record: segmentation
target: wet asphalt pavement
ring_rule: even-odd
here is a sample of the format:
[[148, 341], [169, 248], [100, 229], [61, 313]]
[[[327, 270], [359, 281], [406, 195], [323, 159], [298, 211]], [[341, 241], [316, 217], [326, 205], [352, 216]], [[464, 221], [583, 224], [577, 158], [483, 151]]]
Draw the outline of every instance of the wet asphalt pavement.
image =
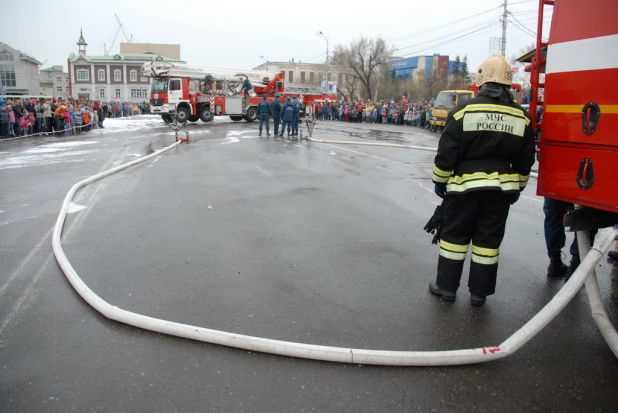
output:
[[[536, 314], [565, 283], [548, 277], [542, 229], [542, 200], [535, 195], [534, 180], [511, 212], [502, 249], [497, 291], [481, 309], [470, 307], [466, 271], [454, 305], [428, 294], [427, 285], [434, 278], [438, 252], [423, 228], [438, 202], [431, 185], [432, 153], [399, 149], [290, 141], [258, 136], [257, 125], [218, 119], [214, 125], [190, 124], [191, 140], [146, 163], [94, 183], [78, 192], [64, 228], [63, 245], [67, 256], [86, 284], [110, 304], [153, 317], [248, 335], [313, 344], [384, 350], [449, 350], [498, 345]], [[592, 320], [584, 291], [542, 332], [514, 355], [496, 362], [466, 366], [433, 368], [365, 366], [320, 362], [262, 354], [161, 335], [107, 320], [81, 299], [67, 281], [51, 252], [51, 231], [65, 195], [74, 182], [174, 143], [173, 133], [154, 116], [110, 121], [107, 129], [69, 138], [47, 137], [0, 142], [0, 412], [167, 411], [294, 412], [424, 411], [507, 412], [538, 411], [616, 411], [618, 404], [618, 364]], [[319, 123], [313, 137], [332, 140], [373, 140], [435, 147], [439, 136], [411, 127], [328, 123]], [[613, 324], [618, 325], [618, 267], [603, 259], [597, 270], [602, 294]]]

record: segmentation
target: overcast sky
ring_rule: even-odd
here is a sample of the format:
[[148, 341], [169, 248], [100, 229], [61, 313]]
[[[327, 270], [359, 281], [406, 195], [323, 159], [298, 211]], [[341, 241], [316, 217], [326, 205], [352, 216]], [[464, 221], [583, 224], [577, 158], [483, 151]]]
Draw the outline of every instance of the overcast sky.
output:
[[[326, 42], [315, 34], [320, 31], [329, 36], [330, 52], [336, 44], [347, 44], [362, 35], [372, 37], [381, 36], [398, 49], [396, 55], [404, 57], [437, 53], [444, 55], [468, 55], [472, 72], [485, 57], [490, 56], [490, 37], [500, 37], [501, 0], [442, 0], [436, 3], [415, 0], [367, 1], [312, 0], [306, 1], [249, 1], [241, 0], [225, 2], [180, 0], [174, 2], [110, 0], [95, 2], [74, 1], [66, 3], [30, 0], [25, 3], [16, 1], [3, 2], [3, 21], [0, 27], [0, 41], [46, 62], [43, 67], [62, 65], [66, 68], [68, 55], [76, 50], [80, 27], [88, 44], [87, 53], [93, 55], [102, 55], [104, 42], [109, 45], [118, 28], [114, 14], [118, 15], [128, 35], [138, 42], [181, 43], [181, 57], [190, 64], [234, 68], [251, 68], [264, 62], [261, 56], [270, 61], [287, 61], [293, 58], [305, 62], [321, 63], [325, 60]], [[509, 0], [508, 9], [514, 14], [508, 18], [516, 22], [508, 24], [506, 53], [507, 58], [533, 42], [535, 38], [523, 28], [536, 32], [537, 0]], [[113, 51], [118, 53], [118, 44], [124, 36], [120, 32]], [[475, 14], [479, 16], [460, 21]]]

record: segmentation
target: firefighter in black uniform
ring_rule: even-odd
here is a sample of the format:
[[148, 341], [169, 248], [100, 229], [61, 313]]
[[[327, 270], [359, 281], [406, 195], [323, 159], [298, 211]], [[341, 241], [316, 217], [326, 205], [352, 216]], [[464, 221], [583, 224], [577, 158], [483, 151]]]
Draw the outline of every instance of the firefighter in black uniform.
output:
[[455, 301], [466, 256], [472, 241], [472, 255], [468, 285], [471, 296], [471, 305], [482, 306], [487, 296], [495, 293], [500, 246], [503, 239], [510, 206], [517, 201], [528, 180], [531, 168], [535, 161], [535, 142], [529, 114], [515, 102], [510, 92], [512, 77], [511, 68], [503, 56], [497, 55], [485, 60], [478, 69], [476, 81], [480, 88], [478, 96], [459, 105], [449, 113], [446, 126], [440, 138], [439, 145], [433, 168], [433, 179], [436, 193], [444, 199], [444, 221], [440, 236], [440, 249], [436, 281], [429, 284], [429, 291], [447, 301]]

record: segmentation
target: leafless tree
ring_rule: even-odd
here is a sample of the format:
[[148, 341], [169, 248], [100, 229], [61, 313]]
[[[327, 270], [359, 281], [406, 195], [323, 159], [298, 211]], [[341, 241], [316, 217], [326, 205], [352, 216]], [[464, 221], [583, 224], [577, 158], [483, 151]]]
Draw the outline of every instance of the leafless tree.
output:
[[369, 97], [373, 97], [374, 78], [377, 78], [377, 68], [382, 63], [386, 63], [394, 50], [388, 46], [385, 40], [380, 37], [373, 39], [363, 37], [353, 41], [349, 46], [337, 45], [334, 50], [332, 62], [335, 66], [349, 70], [350, 76], [358, 80], [364, 87]]

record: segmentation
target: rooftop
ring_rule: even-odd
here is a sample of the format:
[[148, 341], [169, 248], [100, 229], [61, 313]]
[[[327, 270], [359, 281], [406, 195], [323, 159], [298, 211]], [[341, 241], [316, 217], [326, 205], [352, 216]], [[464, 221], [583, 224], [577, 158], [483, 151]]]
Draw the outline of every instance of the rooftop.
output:
[[61, 73], [64, 71], [54, 67], [48, 67], [50, 68], [42, 69], [41, 68], [40, 72], [57, 72]]
[[[98, 56], [84, 55], [86, 60], [95, 61], [138, 61], [142, 62], [155, 61], [170, 62], [183, 63], [187, 62], [180, 60], [150, 52], [138, 54], [134, 53], [126, 54], [128, 53], [119, 53], [107, 56]], [[73, 61], [80, 57], [73, 52], [68, 58]]]

